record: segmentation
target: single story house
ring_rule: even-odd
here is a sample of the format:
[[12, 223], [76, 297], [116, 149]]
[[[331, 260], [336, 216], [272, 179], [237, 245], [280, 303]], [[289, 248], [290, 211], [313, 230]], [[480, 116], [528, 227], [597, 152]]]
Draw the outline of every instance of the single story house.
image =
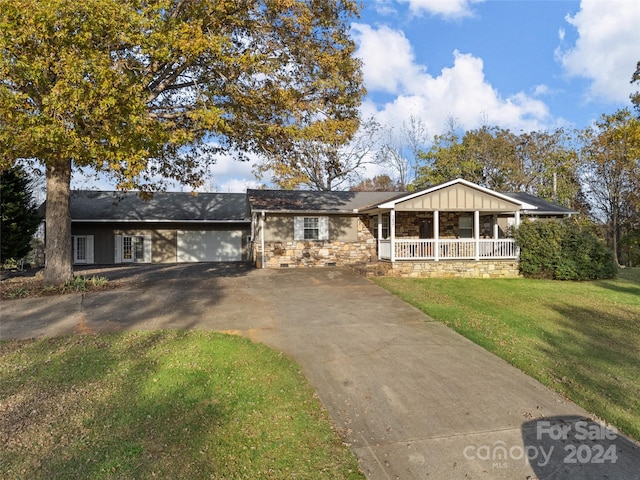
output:
[[446, 276], [501, 277], [518, 275], [518, 252], [513, 239], [508, 237], [509, 227], [517, 227], [523, 217], [546, 219], [567, 217], [576, 212], [524, 193], [500, 193], [461, 179], [457, 179], [416, 192], [331, 192], [268, 190], [248, 190], [246, 194], [224, 193], [156, 193], [151, 200], [142, 200], [134, 192], [73, 191], [71, 197], [71, 209], [74, 264], [113, 264], [133, 262], [171, 263], [188, 262], [249, 261], [262, 268], [312, 267], [378, 263], [387, 275], [408, 276]]

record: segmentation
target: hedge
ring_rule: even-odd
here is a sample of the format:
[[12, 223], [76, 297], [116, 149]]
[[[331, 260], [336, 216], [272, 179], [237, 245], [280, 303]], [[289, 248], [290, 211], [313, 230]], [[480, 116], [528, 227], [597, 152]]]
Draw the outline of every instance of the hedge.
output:
[[525, 220], [513, 233], [516, 242], [520, 249], [520, 271], [525, 277], [564, 280], [591, 280], [615, 277], [616, 267], [613, 260], [613, 255], [602, 240], [597, 236], [592, 228], [568, 219], [563, 221], [533, 221]]

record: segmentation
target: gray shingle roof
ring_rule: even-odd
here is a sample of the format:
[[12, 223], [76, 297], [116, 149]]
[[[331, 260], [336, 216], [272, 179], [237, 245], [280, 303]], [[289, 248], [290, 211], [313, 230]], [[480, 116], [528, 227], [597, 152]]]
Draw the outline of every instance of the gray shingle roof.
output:
[[252, 210], [257, 211], [263, 210], [284, 212], [297, 211], [334, 213], [353, 213], [357, 209], [383, 202], [399, 194], [396, 192], [362, 192], [340, 191], [304, 191], [282, 190], [247, 190], [248, 200]]
[[150, 200], [142, 200], [136, 192], [75, 191], [71, 191], [70, 210], [72, 220], [77, 221], [159, 221], [175, 222], [184, 221], [246, 221], [246, 195], [242, 193], [201, 193], [195, 194], [179, 192], [156, 192]]
[[534, 213], [540, 215], [548, 214], [553, 215], [565, 215], [579, 213], [575, 211], [526, 193], [520, 192], [506, 192], [502, 194], [517, 200], [518, 200], [537, 207], [535, 210], [524, 210], [523, 213]]

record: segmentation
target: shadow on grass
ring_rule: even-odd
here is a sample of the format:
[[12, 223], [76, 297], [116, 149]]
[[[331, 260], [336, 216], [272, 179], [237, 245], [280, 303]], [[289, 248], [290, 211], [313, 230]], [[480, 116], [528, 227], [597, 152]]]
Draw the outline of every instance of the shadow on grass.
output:
[[640, 286], [636, 287], [628, 286], [624, 286], [620, 284], [620, 282], [604, 280], [593, 282], [598, 286], [603, 288], [609, 290], [624, 294], [635, 295], [640, 296]]
[[[353, 459], [344, 462], [348, 452], [338, 439], [330, 446], [307, 433], [323, 422], [308, 401], [312, 394], [283, 371], [296, 373], [292, 377], [299, 378], [297, 367], [264, 347], [242, 338], [194, 332], [159, 331], [93, 336], [77, 336], [35, 341], [1, 343], [0, 412], [3, 427], [0, 433], [0, 478], [238, 478], [281, 469], [282, 479], [289, 468], [302, 477], [323, 467], [345, 471], [355, 466]], [[293, 456], [305, 458], [310, 470], [297, 470]], [[353, 478], [361, 478], [355, 467]], [[341, 459], [331, 464], [332, 457]]]
[[[225, 405], [207, 404], [205, 413], [200, 405], [189, 405], [188, 397], [198, 398], [192, 390], [202, 388], [195, 372], [188, 381], [167, 385], [160, 389], [149, 390], [149, 384], [163, 366], [149, 352], [182, 335], [176, 332], [155, 332], [144, 336], [128, 335], [125, 342], [111, 343], [108, 337], [95, 337], [88, 344], [87, 337], [68, 337], [25, 346], [23, 356], [43, 359], [30, 363], [26, 369], [2, 374], [3, 396], [8, 407], [4, 414], [2, 474], [3, 478], [127, 478], [142, 476], [178, 477], [184, 474], [191, 476], [211, 468], [206, 462], [207, 457], [186, 451], [198, 445], [204, 445], [209, 429], [200, 426], [203, 418], [225, 421]], [[40, 352], [29, 352], [34, 347]]]
[[640, 323], [634, 320], [637, 310], [618, 306], [616, 314], [598, 310], [574, 306], [556, 305], [551, 307], [561, 315], [557, 331], [545, 333], [546, 346], [542, 348], [546, 356], [555, 363], [552, 365], [554, 380], [568, 396], [581, 404], [587, 409], [607, 419], [623, 430], [636, 438], [640, 438], [640, 423], [637, 414], [640, 409], [640, 384], [637, 376], [640, 363]]

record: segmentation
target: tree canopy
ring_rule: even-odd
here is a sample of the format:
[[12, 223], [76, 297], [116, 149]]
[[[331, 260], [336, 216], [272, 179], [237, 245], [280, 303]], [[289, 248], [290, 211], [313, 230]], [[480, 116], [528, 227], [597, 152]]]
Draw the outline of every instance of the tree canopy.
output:
[[418, 176], [412, 188], [422, 188], [460, 177], [486, 187], [500, 191], [522, 191], [580, 210], [586, 209], [577, 172], [578, 165], [576, 151], [568, 146], [569, 138], [562, 129], [551, 132], [530, 132], [517, 135], [508, 130], [497, 127], [484, 126], [478, 129], [465, 132], [462, 136], [452, 127], [444, 134], [435, 137], [433, 146], [421, 155], [424, 162], [418, 170]]
[[626, 235], [637, 236], [639, 227], [638, 220], [640, 213], [640, 119], [633, 117], [627, 108], [608, 115], [602, 115], [595, 125], [582, 133], [582, 176], [589, 200], [593, 206], [596, 217], [605, 225], [616, 263], [620, 261], [620, 242]]
[[364, 192], [371, 191], [373, 192], [378, 191], [385, 191], [389, 192], [398, 191], [405, 191], [404, 186], [398, 181], [394, 181], [387, 173], [374, 176], [373, 178], [366, 178], [351, 187], [350, 191]]
[[302, 186], [316, 191], [328, 191], [340, 189], [358, 177], [360, 169], [369, 162], [376, 145], [375, 137], [380, 127], [372, 118], [363, 122], [348, 144], [345, 144], [344, 139], [332, 132], [327, 132], [318, 138], [306, 138], [295, 141], [287, 149], [269, 153], [254, 169], [256, 176], [261, 179], [267, 174], [271, 174], [271, 181], [281, 188], [292, 189]]
[[1, 218], [0, 237], [0, 264], [10, 259], [18, 260], [26, 256], [31, 249], [30, 242], [41, 221], [41, 217], [37, 210], [32, 194], [31, 182], [25, 171], [21, 167], [17, 166], [2, 171], [0, 175], [0, 214]]
[[304, 1], [270, 0], [211, 1], [185, 0], [0, 0], [0, 167], [10, 167], [17, 159], [36, 159], [47, 168], [47, 262], [44, 279], [49, 283], [61, 283], [71, 275], [70, 222], [67, 211], [71, 168], [90, 168], [113, 178], [120, 189], [154, 190], [162, 187], [166, 179], [197, 187], [212, 155], [232, 152], [281, 152], [300, 139], [330, 138], [336, 142], [347, 142], [359, 125], [357, 110], [364, 92], [359, 61], [352, 57], [356, 47], [348, 34], [348, 20], [357, 13], [357, 5], [349, 0]]
[[[640, 117], [640, 90], [638, 90], [630, 95], [631, 101], [637, 113], [637, 116]], [[639, 89], [640, 89], [640, 62], [639, 60], [636, 66], [636, 69], [632, 76], [631, 83], [637, 85]]]

